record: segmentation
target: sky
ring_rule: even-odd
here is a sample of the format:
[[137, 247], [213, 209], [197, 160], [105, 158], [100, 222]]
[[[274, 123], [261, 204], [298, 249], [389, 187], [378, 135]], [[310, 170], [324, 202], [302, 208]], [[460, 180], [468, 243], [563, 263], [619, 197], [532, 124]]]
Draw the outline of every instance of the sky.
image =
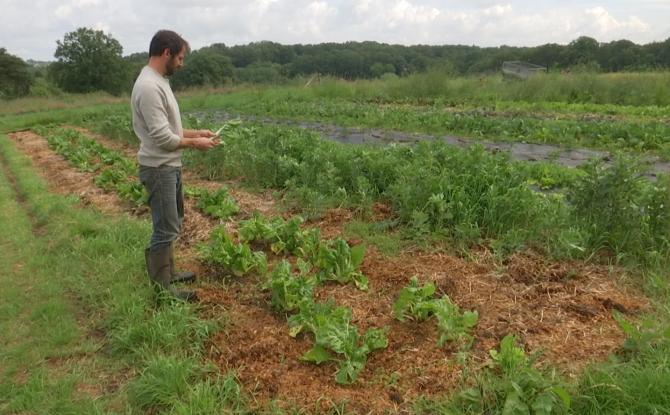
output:
[[24, 59], [53, 60], [57, 40], [62, 40], [65, 34], [83, 26], [103, 31], [122, 43], [124, 55], [147, 51], [151, 37], [158, 29], [171, 29], [181, 34], [196, 49], [216, 43], [235, 45], [267, 40], [285, 44], [360, 41], [370, 40], [385, 43], [410, 45], [419, 44], [441, 45], [452, 44], [487, 46], [535, 46], [548, 43], [566, 44], [580, 36], [590, 36], [601, 42], [624, 39], [643, 44], [670, 38], [670, 0], [551, 1], [543, 0], [490, 1], [478, 0], [218, 0], [0, 0], [0, 47]]

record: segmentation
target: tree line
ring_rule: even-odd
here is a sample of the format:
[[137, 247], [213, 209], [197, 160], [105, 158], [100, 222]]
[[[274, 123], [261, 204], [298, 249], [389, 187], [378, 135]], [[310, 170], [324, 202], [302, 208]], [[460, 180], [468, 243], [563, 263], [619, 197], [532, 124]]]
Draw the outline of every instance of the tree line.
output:
[[[552, 43], [534, 47], [486, 47], [455, 45], [417, 45], [413, 46], [393, 45], [369, 41], [360, 42], [284, 45], [269, 41], [254, 42], [246, 45], [228, 46], [219, 42], [194, 51], [187, 56], [184, 68], [176, 73], [172, 80], [173, 88], [178, 89], [199, 86], [218, 86], [234, 83], [277, 83], [297, 77], [319, 74], [349, 79], [370, 79], [388, 76], [403, 76], [436, 68], [450, 75], [466, 75], [498, 72], [504, 61], [524, 61], [544, 66], [549, 70], [586, 70], [600, 72], [663, 70], [670, 68], [670, 38], [665, 41], [639, 45], [627, 40], [620, 40], [602, 43], [590, 37], [582, 36], [566, 45]], [[115, 95], [129, 91], [135, 78], [148, 59], [148, 53], [138, 53], [124, 56], [121, 44], [110, 35], [88, 28], [79, 28], [58, 40], [53, 62], [44, 67], [33, 67], [0, 47], [0, 98], [13, 98], [29, 94], [46, 95], [56, 91], [83, 93], [103, 90]]]

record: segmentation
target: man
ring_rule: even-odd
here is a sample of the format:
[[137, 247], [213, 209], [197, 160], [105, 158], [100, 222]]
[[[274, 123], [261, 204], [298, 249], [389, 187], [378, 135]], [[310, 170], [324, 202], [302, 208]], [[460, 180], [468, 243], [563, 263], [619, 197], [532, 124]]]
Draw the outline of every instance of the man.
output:
[[148, 191], [153, 225], [153, 231], [149, 247], [144, 251], [149, 278], [159, 291], [166, 291], [178, 299], [189, 301], [197, 298], [193, 291], [175, 289], [171, 283], [178, 281], [193, 281], [196, 276], [192, 273], [179, 273], [175, 270], [173, 244], [179, 234], [184, 215], [181, 173], [181, 153], [183, 148], [210, 149], [216, 146], [215, 134], [207, 130], [183, 130], [178, 105], [167, 78], [183, 66], [184, 57], [190, 50], [188, 43], [173, 31], [161, 30], [156, 33], [150, 43], [150, 58], [148, 63], [142, 70], [133, 87], [131, 101], [134, 130], [141, 143], [138, 153], [140, 180]]

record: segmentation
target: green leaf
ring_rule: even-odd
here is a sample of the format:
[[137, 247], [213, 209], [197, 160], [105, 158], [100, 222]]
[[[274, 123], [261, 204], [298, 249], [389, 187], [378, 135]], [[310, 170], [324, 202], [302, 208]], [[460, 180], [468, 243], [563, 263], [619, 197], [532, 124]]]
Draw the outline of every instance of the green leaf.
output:
[[351, 261], [354, 268], [357, 269], [359, 268], [363, 261], [365, 253], [365, 246], [362, 244], [351, 248]]
[[325, 348], [320, 345], [315, 345], [314, 347], [304, 354], [301, 358], [301, 360], [306, 361], [313, 362], [319, 364], [327, 361], [334, 360], [331, 354]]
[[364, 366], [364, 362], [348, 361], [342, 361], [339, 369], [336, 375], [336, 382], [340, 384], [351, 384], [356, 380], [358, 375]]
[[420, 290], [420, 295], [425, 299], [429, 298], [433, 296], [436, 290], [436, 289], [435, 285], [431, 282], [427, 282]]
[[368, 278], [361, 273], [357, 272], [356, 272], [354, 273], [353, 273], [352, 277], [357, 288], [361, 290], [366, 291], [369, 287], [369, 283]]
[[528, 406], [523, 401], [519, 395], [515, 390], [508, 395], [507, 395], [504, 406], [502, 411], [502, 415], [530, 415], [530, 410]]
[[531, 407], [535, 415], [551, 415], [552, 411], [554, 407], [554, 398], [552, 394], [548, 392], [544, 392], [536, 396], [532, 403]]
[[559, 386], [555, 386], [550, 390], [560, 398], [565, 408], [569, 409], [571, 406], [571, 397], [569, 393], [563, 388]]
[[388, 332], [388, 328], [387, 328], [375, 329], [368, 329], [364, 336], [364, 343], [368, 348], [371, 351], [388, 347], [388, 340], [386, 334]]
[[465, 311], [463, 314], [462, 320], [463, 324], [466, 328], [470, 328], [475, 327], [478, 321], [478, 312], [476, 311]]

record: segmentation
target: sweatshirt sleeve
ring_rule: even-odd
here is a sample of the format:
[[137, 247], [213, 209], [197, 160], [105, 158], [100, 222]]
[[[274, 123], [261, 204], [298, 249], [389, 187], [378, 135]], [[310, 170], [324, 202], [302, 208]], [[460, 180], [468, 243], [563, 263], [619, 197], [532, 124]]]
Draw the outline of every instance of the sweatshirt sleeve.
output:
[[165, 100], [162, 96], [159, 88], [153, 88], [145, 85], [138, 96], [137, 101], [137, 107], [147, 127], [147, 131], [150, 137], [154, 140], [156, 145], [163, 150], [168, 151], [176, 150], [182, 138], [171, 130]]

